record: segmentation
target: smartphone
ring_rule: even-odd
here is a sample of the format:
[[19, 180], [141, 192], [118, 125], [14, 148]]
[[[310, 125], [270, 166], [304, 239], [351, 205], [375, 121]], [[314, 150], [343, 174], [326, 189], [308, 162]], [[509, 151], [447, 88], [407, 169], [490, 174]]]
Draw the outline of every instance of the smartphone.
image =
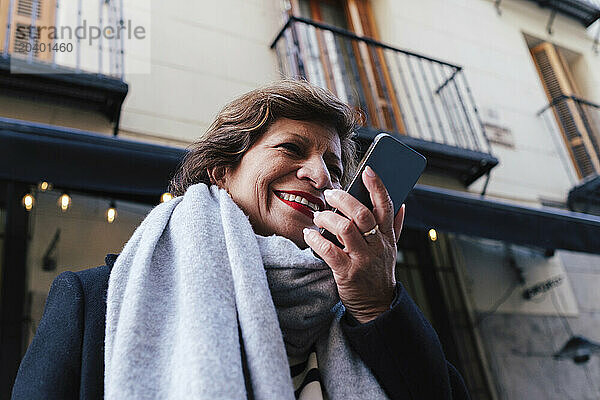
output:
[[[381, 133], [376, 136], [360, 162], [355, 175], [349, 184], [344, 190], [357, 199], [371, 210], [374, 209], [369, 194], [362, 180], [362, 172], [368, 164], [382, 180], [393, 202], [395, 216], [424, 170], [427, 162], [425, 157], [387, 133]], [[320, 233], [339, 247], [343, 247], [335, 235], [320, 227]], [[337, 208], [331, 211], [343, 215]]]

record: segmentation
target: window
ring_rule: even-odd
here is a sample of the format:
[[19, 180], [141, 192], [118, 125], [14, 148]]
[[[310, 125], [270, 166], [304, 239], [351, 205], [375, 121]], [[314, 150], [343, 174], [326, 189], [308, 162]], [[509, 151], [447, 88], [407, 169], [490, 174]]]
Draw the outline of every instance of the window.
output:
[[[388, 67], [383, 50], [363, 42], [352, 41], [334, 36], [332, 32], [320, 30], [310, 29], [300, 46], [309, 47], [314, 61], [307, 65], [307, 73], [311, 81], [328, 88], [343, 100], [351, 104], [362, 106], [368, 113], [367, 125], [397, 133], [406, 134], [405, 128]], [[295, 15], [351, 31], [357, 35], [379, 40], [374, 18], [369, 1], [365, 0], [292, 0], [292, 10]], [[355, 75], [354, 79], [349, 79], [349, 75]]]
[[[10, 0], [0, 0], [0, 51], [4, 50], [6, 39], [6, 35], [9, 34], [8, 52], [12, 54], [28, 55], [30, 52], [27, 46], [32, 45], [31, 50], [36, 59], [47, 61], [51, 60], [53, 52], [49, 51], [39, 51], [40, 44], [47, 46], [52, 43], [49, 27], [53, 27], [55, 23], [56, 0], [13, 0], [11, 13], [10, 17], [8, 14], [11, 2]], [[36, 18], [32, 18], [35, 9]], [[30, 29], [31, 25], [35, 28]]]
[[580, 180], [590, 175], [600, 173], [600, 147], [599, 125], [594, 122], [594, 116], [586, 101], [582, 99], [581, 95], [568, 63], [560, 50], [552, 44], [547, 42], [543, 42], [530, 48], [531, 53], [561, 133], [563, 139]]

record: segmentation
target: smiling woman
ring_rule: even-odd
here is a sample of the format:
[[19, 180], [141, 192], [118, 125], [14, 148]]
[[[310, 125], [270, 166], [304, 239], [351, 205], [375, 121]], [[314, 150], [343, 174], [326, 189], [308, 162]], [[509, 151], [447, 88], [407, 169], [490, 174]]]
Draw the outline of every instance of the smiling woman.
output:
[[[42, 321], [20, 367], [12, 398], [51, 398], [270, 399], [468, 399], [462, 378], [446, 360], [435, 332], [395, 277], [396, 244], [404, 218], [404, 207], [396, 214], [384, 184], [368, 166], [361, 177], [375, 207], [371, 210], [340, 188], [349, 180], [356, 165], [354, 134], [362, 115], [329, 92], [302, 81], [286, 80], [249, 92], [225, 106], [209, 129], [191, 148], [170, 186], [175, 198], [152, 209], [118, 256], [108, 256], [106, 266], [76, 273], [62, 273], [53, 284]], [[336, 236], [344, 248], [338, 247], [317, 233], [323, 227]], [[343, 214], [334, 214], [329, 208], [338, 208]]]
[[276, 234], [289, 238], [301, 248], [307, 248], [302, 231], [304, 227], [315, 227], [312, 221], [314, 209], [302, 206], [300, 201], [286, 200], [276, 195], [278, 191], [305, 198], [307, 203], [318, 204], [324, 209], [324, 190], [342, 187], [352, 175], [356, 165], [356, 145], [352, 138], [362, 121], [363, 114], [342, 102], [329, 92], [301, 81], [283, 80], [267, 87], [261, 88], [244, 95], [225, 106], [209, 129], [192, 147], [182, 166], [171, 183], [171, 193], [181, 196], [190, 185], [199, 182], [218, 185], [227, 190], [235, 202], [248, 216], [256, 233], [266, 236]]
[[314, 123], [281, 118], [275, 121], [248, 151], [237, 165], [215, 181], [229, 193], [236, 204], [248, 215], [256, 233], [265, 236], [276, 234], [289, 238], [301, 248], [307, 248], [302, 231], [304, 227], [316, 228], [313, 222], [314, 212], [325, 209], [324, 189], [340, 188], [342, 172], [340, 138], [333, 130]]

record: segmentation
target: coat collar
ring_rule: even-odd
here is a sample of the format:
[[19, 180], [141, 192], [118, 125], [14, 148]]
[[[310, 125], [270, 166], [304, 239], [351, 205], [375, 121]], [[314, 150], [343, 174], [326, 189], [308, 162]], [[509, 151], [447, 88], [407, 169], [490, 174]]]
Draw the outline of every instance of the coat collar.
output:
[[110, 269], [108, 270], [111, 271], [118, 256], [118, 254], [107, 254], [105, 258], [105, 262], [106, 266]]

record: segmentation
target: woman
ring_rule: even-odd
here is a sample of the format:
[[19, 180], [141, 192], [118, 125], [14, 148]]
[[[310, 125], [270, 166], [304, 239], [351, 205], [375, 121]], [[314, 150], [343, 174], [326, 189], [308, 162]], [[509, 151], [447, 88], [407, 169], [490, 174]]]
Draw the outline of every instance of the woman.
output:
[[[13, 398], [151, 398], [363, 399], [367, 398], [422, 399], [469, 398], [459, 374], [445, 359], [436, 334], [394, 276], [396, 242], [402, 226], [404, 207], [396, 216], [384, 185], [370, 167], [361, 175], [374, 203], [373, 212], [339, 189], [348, 181], [356, 164], [353, 133], [359, 122], [359, 114], [328, 92], [301, 81], [284, 81], [248, 93], [225, 106], [209, 129], [192, 148], [170, 186], [176, 198], [153, 209], [118, 256], [107, 256], [106, 266], [81, 272], [60, 274], [52, 285], [44, 315], [35, 337], [22, 362], [13, 391]], [[318, 234], [317, 227], [325, 227], [345, 245], [342, 250]], [[327, 211], [327, 206], [339, 208], [346, 217]]]

